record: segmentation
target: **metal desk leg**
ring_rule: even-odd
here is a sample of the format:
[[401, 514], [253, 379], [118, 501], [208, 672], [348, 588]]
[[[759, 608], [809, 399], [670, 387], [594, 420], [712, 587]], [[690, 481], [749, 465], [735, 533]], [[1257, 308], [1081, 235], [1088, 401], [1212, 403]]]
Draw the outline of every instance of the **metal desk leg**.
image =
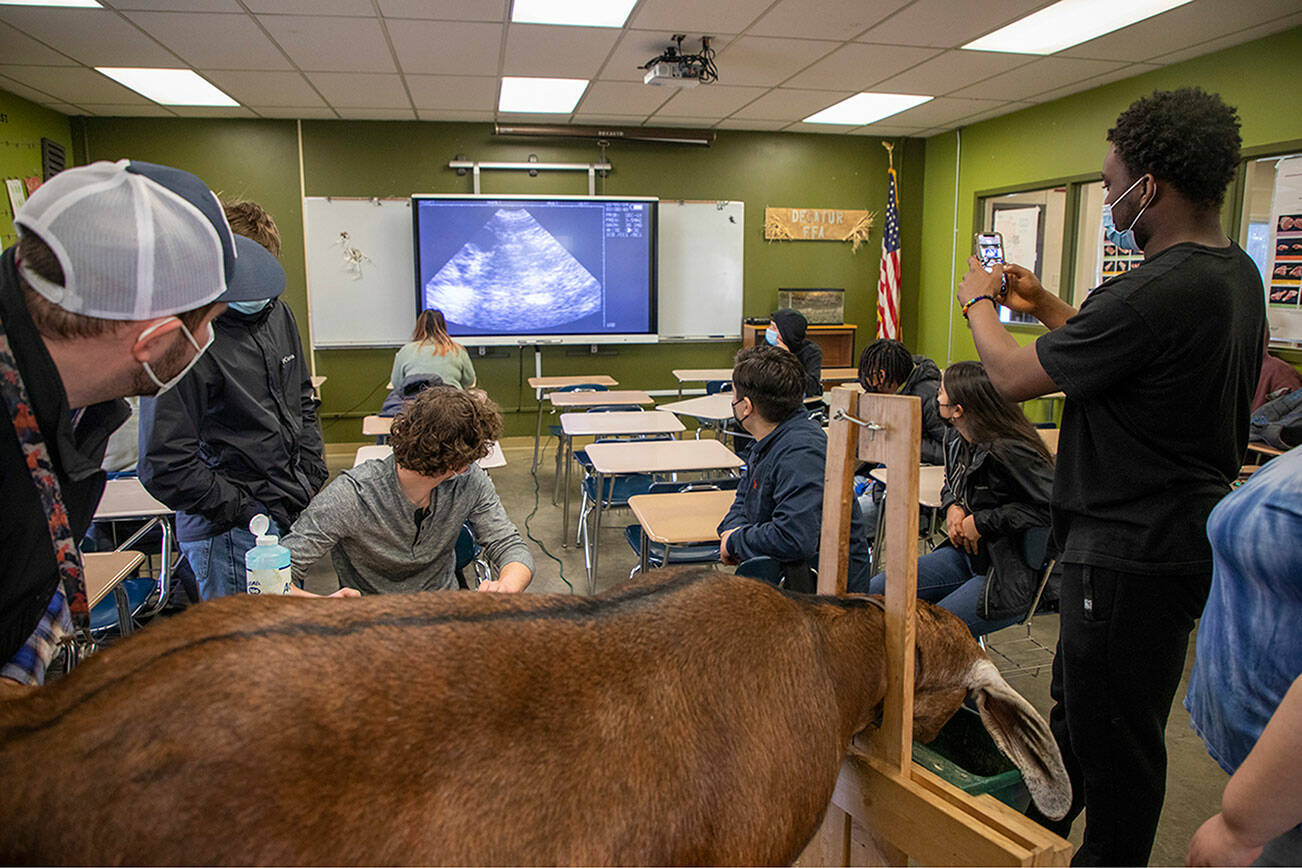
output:
[[130, 635], [133, 630], [130, 616], [129, 603], [125, 588], [119, 584], [113, 588], [113, 592], [118, 616], [120, 635], [124, 637]]
[[570, 477], [572, 461], [572, 438], [562, 433], [564, 449], [564, 491], [562, 548], [568, 547], [569, 511], [571, 481]]
[[537, 423], [531, 472], [536, 472], [538, 466], [541, 435], [541, 429], [543, 414], [543, 403], [541, 395], [538, 395], [538, 404]]
[[649, 569], [649, 547], [650, 541], [644, 527], [641, 530], [641, 543], [640, 572], [644, 577]]
[[875, 535], [871, 549], [870, 568], [870, 577], [876, 576], [883, 568], [880, 552], [883, 541], [885, 518], [885, 499], [886, 495], [884, 491], [882, 499], [878, 504]]
[[[604, 494], [603, 475], [595, 471], [596, 491], [596, 497], [593, 510], [592, 531], [590, 535], [591, 553], [591, 565], [589, 577], [589, 594], [595, 593], [596, 580], [598, 571], [599, 538]], [[613, 496], [613, 481], [615, 477], [611, 475], [612, 491]]]

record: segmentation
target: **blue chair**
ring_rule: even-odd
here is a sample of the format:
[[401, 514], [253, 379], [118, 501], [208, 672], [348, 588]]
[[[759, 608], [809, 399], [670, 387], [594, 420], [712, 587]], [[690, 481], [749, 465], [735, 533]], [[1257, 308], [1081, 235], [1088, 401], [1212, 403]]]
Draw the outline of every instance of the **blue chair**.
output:
[[742, 562], [736, 569], [736, 575], [754, 579], [768, 583], [776, 587], [782, 587], [784, 576], [780, 563], [770, 556], [758, 556]]
[[[455, 546], [455, 570], [460, 587], [464, 589], [473, 589], [481, 582], [491, 574], [489, 566], [482, 557], [482, 549], [475, 539], [468, 524], [463, 524]], [[474, 581], [473, 587], [465, 576], [464, 569], [472, 564], [474, 568], [472, 574]]]
[[[701, 563], [714, 563], [719, 561], [719, 546], [717, 542], [673, 547], [649, 541], [647, 548], [647, 567], [654, 568], [670, 565]], [[717, 490], [736, 490], [739, 480], [736, 478], [693, 483], [681, 482], [654, 482], [646, 493], [651, 494], [674, 493], [686, 491]], [[628, 575], [631, 579], [641, 568], [643, 534], [641, 524], [632, 524], [625, 527], [625, 537], [639, 562]]]
[[731, 392], [733, 389], [731, 380], [712, 380], [706, 382], [705, 388], [707, 396], [724, 392]]

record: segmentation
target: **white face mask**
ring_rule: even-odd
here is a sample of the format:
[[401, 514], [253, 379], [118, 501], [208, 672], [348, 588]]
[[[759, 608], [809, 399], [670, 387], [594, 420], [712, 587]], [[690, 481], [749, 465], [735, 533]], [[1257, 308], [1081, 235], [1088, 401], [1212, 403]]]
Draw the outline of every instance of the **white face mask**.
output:
[[[175, 386], [193, 367], [206, 350], [211, 346], [214, 338], [213, 330], [210, 324], [208, 340], [201, 346], [186, 326], [181, 322], [180, 327], [191, 344], [196, 350], [196, 354], [179, 372], [166, 382], [161, 381], [148, 362], [141, 362], [142, 366], [149, 377], [159, 388], [154, 397], [160, 396]], [[179, 318], [174, 316], [156, 323], [145, 330], [138, 336], [138, 341], [142, 340], [172, 319], [176, 319], [180, 323]]]

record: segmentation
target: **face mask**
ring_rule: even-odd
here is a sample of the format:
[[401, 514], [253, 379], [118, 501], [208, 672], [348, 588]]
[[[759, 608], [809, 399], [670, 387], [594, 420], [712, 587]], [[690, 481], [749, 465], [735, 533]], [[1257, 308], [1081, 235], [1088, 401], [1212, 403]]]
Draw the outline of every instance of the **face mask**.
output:
[[746, 399], [742, 398], [742, 399], [738, 399], [731, 402], [731, 409], [734, 420], [736, 422], [740, 425], [742, 425], [746, 417], [739, 417], [737, 414], [737, 405]]
[[1127, 229], [1118, 231], [1112, 216], [1112, 208], [1143, 180], [1142, 176], [1110, 204], [1105, 203], [1103, 207], [1105, 235], [1110, 227], [1112, 232], [1116, 233], [1118, 238], [1126, 239], [1125, 244], [1120, 240], [1114, 240], [1108, 235], [1110, 241], [1118, 246], [1137, 251], [1140, 249], [1134, 238], [1133, 229], [1146, 209], [1148, 203], [1144, 204]]
[[1115, 227], [1110, 206], [1104, 205], [1103, 210], [1103, 234], [1106, 242], [1112, 244], [1121, 250], [1139, 252], [1139, 247], [1132, 230], [1123, 233]]
[[766, 329], [765, 336], [766, 341], [769, 345], [778, 346], [779, 344], [779, 334], [777, 330], [771, 327]]
[[229, 302], [228, 307], [237, 311], [242, 314], [249, 315], [256, 314], [265, 308], [269, 304], [270, 299], [257, 300], [241, 302]]
[[[214, 338], [213, 330], [210, 325], [208, 339], [201, 347], [186, 326], [181, 322], [181, 329], [191, 344], [196, 350], [196, 354], [179, 372], [166, 382], [161, 381], [147, 361], [141, 363], [147, 375], [159, 387], [154, 397], [160, 396], [174, 387], [195, 364], [212, 343]], [[170, 317], [149, 327], [140, 334], [138, 340], [142, 340], [171, 319], [176, 319], [180, 322], [178, 317]]]

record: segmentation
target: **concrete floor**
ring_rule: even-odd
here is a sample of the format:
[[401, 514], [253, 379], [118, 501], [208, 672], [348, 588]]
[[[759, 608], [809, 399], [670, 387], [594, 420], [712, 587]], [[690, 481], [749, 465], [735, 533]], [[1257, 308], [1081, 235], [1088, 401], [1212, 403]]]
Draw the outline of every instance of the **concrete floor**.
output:
[[[508, 464], [490, 473], [506, 510], [523, 535], [527, 534], [537, 569], [529, 593], [587, 593], [582, 549], [561, 546], [561, 508], [551, 504], [555, 441], [545, 442], [536, 482], [530, 470], [533, 445], [532, 438], [510, 438], [502, 443]], [[1195, 647], [1191, 641], [1184, 676], [1167, 728], [1168, 768], [1166, 800], [1151, 859], [1152, 865], [1183, 865], [1188, 840], [1201, 823], [1217, 811], [1227, 777], [1209, 757], [1200, 739], [1193, 732], [1182, 704]], [[1029, 629], [1018, 624], [986, 638], [992, 656], [1011, 684], [1046, 716], [1051, 705], [1049, 693], [1051, 651], [1058, 637], [1057, 615], [1039, 615]], [[635, 520], [626, 509], [603, 516], [598, 592], [625, 580], [637, 561], [623, 536], [623, 528]], [[309, 590], [326, 594], [339, 586], [328, 559], [313, 568], [306, 583]], [[358, 444], [331, 444], [326, 453], [332, 474], [351, 465]], [[1070, 839], [1079, 846], [1085, 821], [1078, 819]], [[577, 482], [571, 505], [571, 535], [577, 515]]]

